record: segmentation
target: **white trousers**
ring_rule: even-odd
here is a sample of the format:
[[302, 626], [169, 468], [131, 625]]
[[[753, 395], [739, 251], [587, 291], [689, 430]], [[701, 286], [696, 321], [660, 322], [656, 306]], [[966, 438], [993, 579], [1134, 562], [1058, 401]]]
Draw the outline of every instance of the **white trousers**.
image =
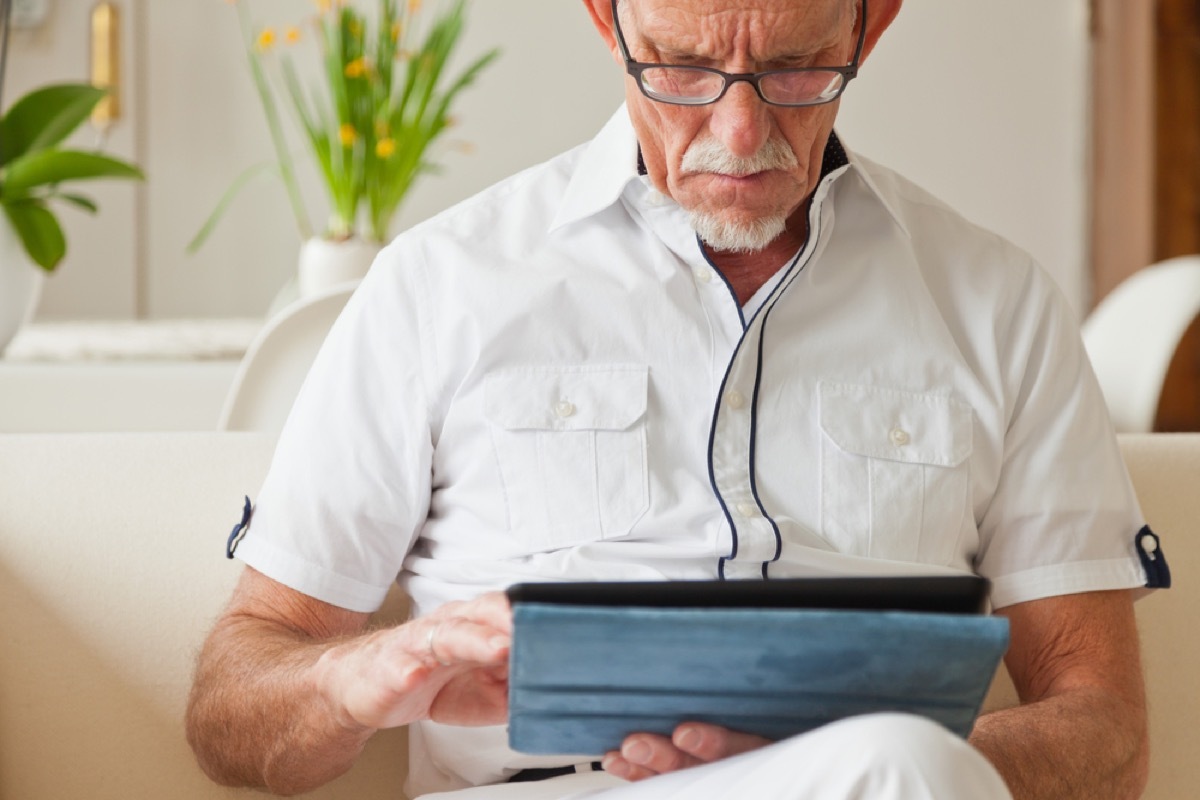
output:
[[420, 800], [627, 800], [702, 800], [731, 798], [765, 800], [1013, 800], [998, 772], [978, 751], [937, 724], [920, 717], [897, 714], [880, 714], [847, 719], [740, 756], [633, 783], [626, 782], [603, 772], [577, 773], [543, 781], [488, 786], [423, 796]]

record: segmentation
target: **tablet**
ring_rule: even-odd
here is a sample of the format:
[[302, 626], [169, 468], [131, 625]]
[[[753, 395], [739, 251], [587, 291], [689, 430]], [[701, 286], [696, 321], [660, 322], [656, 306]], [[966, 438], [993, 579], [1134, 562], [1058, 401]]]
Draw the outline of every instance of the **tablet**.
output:
[[778, 740], [848, 716], [884, 711], [921, 714], [965, 737], [969, 733], [1008, 641], [1007, 620], [985, 614], [988, 581], [978, 577], [834, 578], [757, 581], [717, 581], [519, 584], [509, 590], [514, 622], [509, 675], [509, 745], [518, 752], [596, 757], [619, 746], [624, 737], [636, 731], [669, 735], [681, 721], [704, 721]]

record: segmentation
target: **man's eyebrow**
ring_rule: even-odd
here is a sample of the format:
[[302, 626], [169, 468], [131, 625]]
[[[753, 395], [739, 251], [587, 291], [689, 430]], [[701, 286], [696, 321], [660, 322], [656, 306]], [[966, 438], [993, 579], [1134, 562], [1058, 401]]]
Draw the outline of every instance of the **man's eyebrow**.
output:
[[[628, 42], [632, 57], [637, 61], [637, 54], [633, 52], [639, 44], [663, 63], [692, 64], [719, 61], [717, 56], [699, 54], [692, 50], [683, 49], [684, 46], [665, 43], [656, 40], [644, 32], [639, 30]], [[762, 64], [798, 62], [809, 61], [823, 52], [836, 46], [842, 33], [836, 26], [813, 37], [814, 40], [797, 45], [797, 49], [778, 53], [758, 60]]]
[[[713, 56], [700, 55], [690, 51], [659, 45], [643, 37], [642, 42], [646, 49], [665, 64], [694, 65], [705, 65], [721, 60]], [[762, 64], [785, 64], [810, 62], [823, 51], [831, 48], [835, 44], [831, 42], [802, 50], [783, 52], [768, 58], [757, 59]]]

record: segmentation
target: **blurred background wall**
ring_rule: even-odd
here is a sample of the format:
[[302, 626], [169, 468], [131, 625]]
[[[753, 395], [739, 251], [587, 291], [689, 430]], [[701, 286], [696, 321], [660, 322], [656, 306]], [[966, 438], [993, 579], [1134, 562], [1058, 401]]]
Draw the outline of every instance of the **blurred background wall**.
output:
[[[299, 239], [280, 185], [265, 176], [248, 186], [203, 250], [191, 257], [183, 249], [236, 174], [270, 157], [269, 140], [241, 49], [234, 8], [220, 0], [121, 0], [125, 115], [108, 133], [104, 146], [143, 165], [149, 179], [142, 186], [98, 185], [101, 214], [93, 218], [65, 210], [71, 252], [42, 295], [39, 318], [254, 316], [262, 314], [295, 268]], [[1089, 62], [1088, 0], [1010, 0], [1004, 3], [965, 3], [958, 0], [908, 0], [895, 24], [844, 98], [839, 127], [848, 145], [905, 173], [976, 220], [1027, 248], [1051, 272], [1081, 316], [1087, 305]], [[588, 139], [623, 99], [622, 74], [602, 46], [580, 0], [474, 0], [462, 51], [464, 57], [498, 45], [504, 53], [455, 106], [460, 123], [440, 153], [444, 173], [424, 178], [407, 201], [394, 234], [509, 174]], [[25, 0], [44, 9], [41, 23], [13, 32], [5, 99], [50, 81], [87, 79], [87, 20], [92, 0]], [[313, 6], [293, 0], [248, 0], [263, 25], [300, 22]], [[322, 218], [316, 182], [307, 179], [310, 214]], [[97, 138], [91, 130], [80, 137], [85, 145]]]

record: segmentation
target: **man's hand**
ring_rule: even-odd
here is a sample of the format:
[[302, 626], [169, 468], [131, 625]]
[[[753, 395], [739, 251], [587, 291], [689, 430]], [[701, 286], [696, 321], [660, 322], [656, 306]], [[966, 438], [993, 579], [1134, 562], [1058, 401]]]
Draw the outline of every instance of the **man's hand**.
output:
[[631, 735], [624, 740], [619, 751], [614, 751], [605, 755], [602, 763], [605, 770], [624, 779], [635, 781], [722, 759], [768, 745], [771, 741], [757, 736], [733, 731], [708, 723], [686, 722], [677, 727], [670, 738], [658, 735], [641, 733]]
[[507, 717], [507, 661], [511, 638], [511, 612], [503, 593], [491, 593], [469, 602], [448, 604], [426, 617], [343, 643], [326, 651], [316, 664], [316, 680], [321, 694], [332, 707], [335, 715], [347, 728], [376, 729], [395, 727], [426, 718], [453, 725], [501, 724]]
[[389, 629], [365, 632], [369, 615], [342, 609], [305, 596], [247, 567], [229, 605], [211, 631], [199, 658], [187, 712], [187, 736], [203, 769], [216, 781], [228, 785], [263, 787], [288, 795], [317, 787], [349, 769], [374, 730], [428, 718], [459, 725], [480, 725], [504, 721], [507, 711], [507, 661], [511, 632], [511, 613], [503, 594], [489, 594], [470, 602], [448, 604], [429, 616]]

